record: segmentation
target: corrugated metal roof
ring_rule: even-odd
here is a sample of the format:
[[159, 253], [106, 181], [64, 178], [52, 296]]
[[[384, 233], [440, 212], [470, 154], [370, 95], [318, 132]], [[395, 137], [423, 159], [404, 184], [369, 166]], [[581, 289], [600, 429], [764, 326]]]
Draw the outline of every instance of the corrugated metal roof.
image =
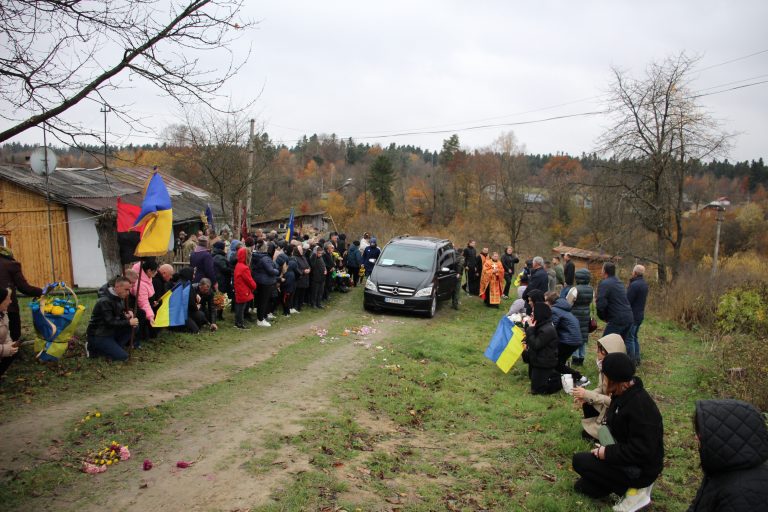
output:
[[578, 248], [560, 245], [552, 249], [554, 253], [561, 254], [569, 253], [572, 257], [582, 259], [593, 261], [605, 261], [620, 260], [621, 257], [611, 255], [601, 252], [592, 251]]
[[[49, 176], [48, 184], [52, 200], [62, 204], [77, 206], [95, 213], [116, 208], [116, 199], [119, 195], [126, 203], [141, 205], [144, 184], [154, 170], [141, 167], [131, 168], [119, 167], [105, 171], [101, 168], [89, 169], [60, 168]], [[200, 213], [212, 199], [209, 192], [162, 173], [161, 174], [172, 200], [175, 219], [179, 221], [199, 218]], [[28, 166], [18, 165], [0, 165], [0, 176], [22, 187], [44, 196], [46, 192], [45, 177], [34, 174]], [[215, 203], [210, 205], [216, 216], [221, 214]]]

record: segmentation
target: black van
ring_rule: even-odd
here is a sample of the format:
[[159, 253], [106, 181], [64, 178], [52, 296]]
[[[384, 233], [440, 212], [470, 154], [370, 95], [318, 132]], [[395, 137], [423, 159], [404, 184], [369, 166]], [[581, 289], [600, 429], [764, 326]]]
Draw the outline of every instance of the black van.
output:
[[454, 291], [460, 274], [456, 266], [456, 253], [450, 241], [430, 237], [400, 236], [393, 239], [384, 247], [365, 285], [364, 296], [364, 306], [366, 310], [379, 309], [387, 309], [418, 312], [433, 318], [439, 300], [449, 299]]

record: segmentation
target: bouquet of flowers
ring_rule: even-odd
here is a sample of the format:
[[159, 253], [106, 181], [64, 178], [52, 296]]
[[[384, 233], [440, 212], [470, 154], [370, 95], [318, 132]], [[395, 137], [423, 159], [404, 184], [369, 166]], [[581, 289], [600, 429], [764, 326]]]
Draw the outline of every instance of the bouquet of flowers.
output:
[[218, 310], [222, 311], [228, 307], [229, 307], [231, 303], [231, 299], [224, 293], [220, 292], [216, 292], [213, 298], [214, 307]]
[[112, 442], [95, 454], [90, 454], [83, 462], [81, 470], [86, 473], [91, 474], [103, 473], [109, 466], [115, 465], [121, 461], [128, 460], [131, 456], [129, 449], [126, 445], [121, 445], [115, 441]]

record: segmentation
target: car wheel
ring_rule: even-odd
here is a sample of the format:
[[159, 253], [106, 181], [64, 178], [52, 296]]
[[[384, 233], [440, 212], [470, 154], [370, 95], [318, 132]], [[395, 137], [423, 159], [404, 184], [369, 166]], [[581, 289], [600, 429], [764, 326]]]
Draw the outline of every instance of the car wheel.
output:
[[428, 318], [432, 318], [435, 316], [437, 307], [437, 296], [433, 295], [431, 303], [429, 313], [428, 311], [427, 316]]

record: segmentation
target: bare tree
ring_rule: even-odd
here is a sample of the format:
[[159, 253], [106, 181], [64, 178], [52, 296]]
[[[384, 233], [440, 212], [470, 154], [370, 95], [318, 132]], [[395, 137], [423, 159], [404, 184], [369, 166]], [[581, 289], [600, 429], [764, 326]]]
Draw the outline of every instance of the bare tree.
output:
[[643, 78], [635, 79], [615, 69], [609, 104], [612, 125], [600, 138], [600, 151], [613, 157], [612, 180], [605, 184], [626, 197], [639, 223], [656, 237], [655, 255], [645, 257], [658, 265], [660, 282], [666, 282], [668, 269], [674, 278], [679, 270], [680, 252], [684, 238], [683, 216], [684, 212], [683, 191], [689, 160], [712, 157], [726, 151], [730, 136], [721, 131], [716, 120], [699, 106], [689, 87], [690, 76], [697, 60], [682, 54], [649, 66]]
[[[190, 149], [189, 156], [193, 164], [197, 165], [202, 172], [206, 188], [215, 192], [222, 212], [232, 211], [228, 207], [243, 199], [249, 183], [247, 144], [249, 136], [249, 114], [221, 113], [210, 110], [200, 110], [192, 111], [186, 110], [185, 115], [185, 124], [173, 125], [166, 130], [166, 139], [176, 144], [182, 144]], [[260, 175], [256, 173], [253, 177], [254, 182], [259, 180]], [[236, 225], [233, 218], [231, 225]]]
[[[216, 99], [219, 88], [238, 71], [248, 57], [237, 61], [230, 47], [238, 31], [251, 24], [238, 19], [243, 0], [172, 0], [168, 3], [157, 0], [99, 0], [92, 2], [73, 0], [4, 0], [0, 6], [0, 114], [11, 126], [0, 133], [0, 143], [44, 122], [57, 136], [75, 141], [81, 135], [100, 136], [64, 119], [61, 115], [82, 101], [87, 99], [109, 107], [120, 118], [135, 125], [138, 120], [123, 106], [107, 100], [108, 92], [129, 87], [119, 78], [124, 75], [143, 78], [160, 88], [162, 92], [183, 104], [198, 103], [209, 105]], [[217, 57], [211, 69], [205, 68], [198, 56], [202, 52], [213, 52]]]
[[511, 131], [498, 136], [491, 149], [498, 155], [498, 181], [494, 192], [494, 196], [497, 214], [504, 224], [512, 246], [517, 250], [527, 212], [526, 194], [531, 190], [527, 184], [530, 178], [527, 160], [524, 154], [525, 148], [519, 145], [515, 134]]

